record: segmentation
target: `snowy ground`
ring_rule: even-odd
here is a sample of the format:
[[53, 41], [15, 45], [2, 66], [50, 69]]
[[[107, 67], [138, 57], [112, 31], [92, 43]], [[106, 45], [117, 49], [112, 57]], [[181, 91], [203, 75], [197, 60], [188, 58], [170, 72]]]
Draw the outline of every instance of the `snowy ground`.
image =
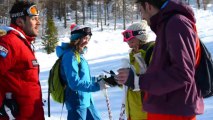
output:
[[[92, 27], [93, 35], [89, 45], [88, 53], [85, 56], [87, 59], [91, 68], [91, 74], [95, 76], [104, 72], [102, 70], [112, 70], [116, 71], [119, 67], [125, 66], [126, 60], [124, 59], [128, 58], [128, 46], [122, 42], [122, 38], [121, 34], [122, 30], [122, 25], [118, 25], [118, 30], [116, 31], [113, 30], [113, 21], [108, 27], [104, 28], [103, 32], [100, 31], [100, 28], [96, 28], [96, 22], [88, 22], [87, 25]], [[195, 10], [197, 21], [197, 27], [199, 35], [206, 45], [209, 50], [213, 55], [213, 12], [211, 11]], [[37, 41], [37, 47], [36, 55], [39, 61], [40, 65], [40, 80], [42, 88], [43, 98], [47, 100], [47, 96], [48, 88], [47, 80], [49, 72], [49, 70], [57, 58], [55, 53], [48, 55], [38, 47], [39, 43]], [[121, 106], [122, 98], [123, 100], [122, 91], [120, 88], [112, 88], [108, 89], [108, 95], [109, 95], [113, 120], [118, 120], [119, 115]], [[61, 116], [62, 105], [55, 102], [51, 100], [51, 118], [47, 117], [47, 102], [44, 107], [45, 111], [45, 118], [48, 120], [59, 120], [61, 117], [61, 120], [66, 120], [67, 113], [66, 112], [66, 108], [64, 107], [63, 113]], [[100, 92], [96, 92], [93, 94], [96, 106], [101, 114], [102, 120], [109, 120], [108, 115], [105, 99], [102, 91]], [[198, 120], [213, 120], [213, 97], [205, 100], [205, 113], [197, 117]], [[60, 41], [68, 41], [69, 33], [70, 33], [69, 28], [65, 29], [62, 29], [62, 23], [56, 22], [60, 32]], [[154, 40], [154, 35], [150, 31], [150, 40]]]

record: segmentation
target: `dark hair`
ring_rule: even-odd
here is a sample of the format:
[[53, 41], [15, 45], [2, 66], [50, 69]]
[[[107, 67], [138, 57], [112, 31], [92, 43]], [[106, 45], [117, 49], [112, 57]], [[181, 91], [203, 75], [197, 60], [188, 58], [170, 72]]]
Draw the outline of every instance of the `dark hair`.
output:
[[[16, 22], [16, 20], [18, 17], [14, 18], [11, 18], [11, 23], [17, 25]], [[22, 16], [18, 18], [22, 18], [25, 22], [26, 20], [26, 16]]]
[[161, 8], [161, 6], [168, 0], [137, 0], [138, 1], [135, 3], [140, 3], [143, 7], [144, 9], [145, 7], [145, 2], [149, 3], [150, 4], [159, 9]]
[[75, 48], [79, 53], [80, 51], [79, 47], [80, 43], [80, 39], [76, 39], [78, 40], [72, 41], [70, 42], [70, 46], [71, 48]]
[[[80, 38], [75, 41], [71, 41], [70, 43], [70, 47], [75, 49], [75, 50], [80, 53], [84, 52], [80, 49], [80, 45], [82, 41], [82, 38]], [[85, 46], [86, 48], [88, 47], [86, 46]]]
[[[33, 5], [35, 5], [35, 3], [27, 0], [26, 1], [24, 0], [16, 0], [13, 5], [9, 13], [10, 14], [11, 22], [11, 23], [16, 24], [16, 20], [17, 18], [21, 18], [26, 21], [27, 12], [26, 14], [26, 12], [29, 7]], [[18, 16], [13, 16], [16, 14]]]

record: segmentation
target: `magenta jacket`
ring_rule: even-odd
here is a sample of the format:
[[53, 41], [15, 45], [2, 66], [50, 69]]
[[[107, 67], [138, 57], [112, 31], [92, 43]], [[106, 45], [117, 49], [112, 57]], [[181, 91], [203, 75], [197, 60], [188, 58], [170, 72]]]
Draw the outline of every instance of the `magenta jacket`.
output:
[[[195, 75], [195, 63], [196, 35], [194, 31], [193, 26], [195, 22], [194, 14], [192, 10], [189, 6], [182, 5], [175, 1], [170, 0], [165, 8], [163, 9], [157, 14], [151, 17], [151, 28], [157, 36], [156, 40], [156, 44], [153, 53], [153, 57], [149, 67], [146, 73], [140, 76], [140, 88], [148, 93], [143, 103], [144, 109], [150, 113], [167, 114], [172, 114], [177, 115], [188, 116], [200, 114], [204, 112], [204, 107], [203, 98], [197, 92], [194, 75]], [[172, 16], [168, 21], [167, 18], [172, 15]], [[163, 27], [166, 26], [166, 28]]]

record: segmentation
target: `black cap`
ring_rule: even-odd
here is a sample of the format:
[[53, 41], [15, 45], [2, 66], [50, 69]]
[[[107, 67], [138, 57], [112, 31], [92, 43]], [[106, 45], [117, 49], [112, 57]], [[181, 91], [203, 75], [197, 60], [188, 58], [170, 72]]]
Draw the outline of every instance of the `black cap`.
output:
[[135, 3], [139, 3], [140, 1], [141, 0], [136, 0]]
[[35, 5], [35, 3], [27, 0], [28, 1], [23, 0], [19, 1], [21, 0], [16, 0], [16, 1], [13, 5], [9, 13], [10, 13], [10, 17], [13, 18], [15, 18], [23, 16], [28, 16], [27, 11], [27, 9], [34, 5]]
[[142, 0], [136, 0], [136, 3], [138, 3], [142, 2]]

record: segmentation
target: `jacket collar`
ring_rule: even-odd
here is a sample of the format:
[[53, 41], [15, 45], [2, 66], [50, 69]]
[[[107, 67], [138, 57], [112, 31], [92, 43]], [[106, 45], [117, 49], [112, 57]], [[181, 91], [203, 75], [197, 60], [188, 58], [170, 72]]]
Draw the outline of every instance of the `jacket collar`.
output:
[[[23, 34], [27, 41], [28, 42], [30, 43], [35, 40], [35, 37], [31, 37], [26, 35], [24, 31], [18, 26], [13, 24], [10, 24], [10, 28], [11, 27], [15, 29], [21, 33]], [[20, 34], [18, 33], [14, 31], [16, 34]]]

